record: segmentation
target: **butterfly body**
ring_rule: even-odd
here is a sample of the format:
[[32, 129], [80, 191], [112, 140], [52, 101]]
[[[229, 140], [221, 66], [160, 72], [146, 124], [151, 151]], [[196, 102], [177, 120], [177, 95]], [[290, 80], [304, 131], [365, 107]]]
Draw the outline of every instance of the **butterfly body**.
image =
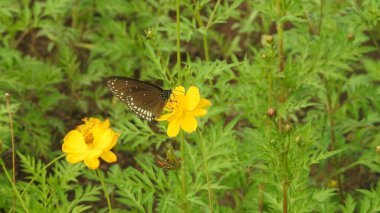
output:
[[166, 103], [170, 98], [172, 91], [170, 90], [164, 90], [159, 87], [144, 81], [123, 77], [110, 77], [107, 81], [107, 85], [110, 90], [117, 98], [123, 102], [136, 114], [142, 118], [146, 120], [150, 121], [158, 117], [161, 113]]

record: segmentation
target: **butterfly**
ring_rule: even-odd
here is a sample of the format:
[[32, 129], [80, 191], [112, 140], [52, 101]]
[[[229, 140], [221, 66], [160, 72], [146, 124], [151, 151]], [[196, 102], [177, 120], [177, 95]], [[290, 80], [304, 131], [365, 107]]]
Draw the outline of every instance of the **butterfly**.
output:
[[111, 77], [107, 79], [107, 85], [113, 95], [123, 102], [137, 115], [146, 120], [150, 121], [160, 116], [163, 110], [165, 105], [170, 98], [172, 90], [165, 90], [155, 85], [142, 81], [125, 77]]

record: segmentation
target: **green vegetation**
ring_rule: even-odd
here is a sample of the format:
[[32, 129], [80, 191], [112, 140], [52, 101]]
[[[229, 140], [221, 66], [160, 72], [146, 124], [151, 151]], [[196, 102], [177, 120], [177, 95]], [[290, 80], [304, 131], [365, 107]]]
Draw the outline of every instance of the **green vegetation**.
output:
[[[11, 212], [306, 212], [380, 212], [380, 147], [380, 111], [380, 2], [372, 0], [152, 0], [143, 1], [136, 0], [0, 0], [0, 132], [1, 154], [0, 167], [0, 211]], [[105, 79], [111, 76], [124, 76], [148, 81], [169, 89], [182, 84], [186, 89], [193, 85], [199, 88], [201, 95], [211, 101], [212, 105], [204, 117], [199, 118], [196, 132], [189, 134], [182, 132], [174, 139], [166, 136], [167, 122], [145, 122], [128, 110], [127, 106], [112, 96], [105, 83]], [[83, 117], [96, 117], [110, 120], [111, 128], [121, 136], [113, 150], [118, 156], [117, 163], [109, 164], [102, 161], [99, 169], [94, 171], [80, 163], [72, 165], [65, 160], [61, 148], [65, 135], [81, 123]], [[12, 166], [12, 135], [14, 135], [16, 164]], [[162, 163], [175, 163], [172, 169], [161, 169]], [[17, 181], [13, 185], [13, 173]]]

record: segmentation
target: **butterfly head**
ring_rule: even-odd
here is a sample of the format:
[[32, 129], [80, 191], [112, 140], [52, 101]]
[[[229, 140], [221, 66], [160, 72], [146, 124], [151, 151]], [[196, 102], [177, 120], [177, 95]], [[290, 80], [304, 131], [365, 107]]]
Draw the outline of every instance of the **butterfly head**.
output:
[[169, 100], [172, 93], [172, 90], [165, 90], [161, 92], [160, 96], [161, 100], [162, 100], [166, 102]]

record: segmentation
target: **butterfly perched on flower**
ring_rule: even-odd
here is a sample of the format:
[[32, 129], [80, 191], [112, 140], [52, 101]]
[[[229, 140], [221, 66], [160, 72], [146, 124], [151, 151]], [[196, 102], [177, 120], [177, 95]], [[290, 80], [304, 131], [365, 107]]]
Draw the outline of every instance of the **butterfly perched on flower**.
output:
[[165, 90], [155, 85], [142, 81], [125, 77], [111, 77], [107, 79], [107, 85], [113, 95], [123, 102], [137, 115], [146, 120], [150, 121], [160, 116], [164, 108], [166, 103], [170, 98], [172, 90]]

